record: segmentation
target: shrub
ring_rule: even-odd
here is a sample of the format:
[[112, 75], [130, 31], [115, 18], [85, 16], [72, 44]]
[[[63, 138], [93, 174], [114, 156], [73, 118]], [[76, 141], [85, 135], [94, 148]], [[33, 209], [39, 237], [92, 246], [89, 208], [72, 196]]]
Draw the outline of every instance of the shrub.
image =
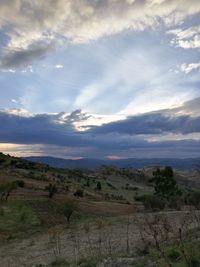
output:
[[191, 192], [186, 196], [185, 200], [186, 204], [191, 205], [198, 209], [200, 208], [200, 192], [196, 191], [192, 192]]
[[199, 267], [200, 265], [200, 260], [195, 257], [192, 257], [190, 260], [191, 267]]
[[19, 221], [23, 223], [27, 221], [28, 215], [26, 211], [22, 211], [22, 213], [20, 215]]
[[18, 187], [24, 188], [25, 184], [26, 183], [22, 180], [17, 180], [15, 181]]
[[180, 210], [181, 206], [184, 202], [182, 198], [179, 196], [173, 196], [169, 199], [168, 203], [168, 207], [173, 209]]
[[57, 193], [57, 188], [55, 184], [51, 184], [51, 182], [49, 185], [45, 187], [45, 191], [48, 191], [49, 195], [48, 194], [49, 198], [54, 198], [52, 197], [56, 194], [54, 193]]
[[80, 189], [78, 189], [74, 192], [74, 196], [79, 197], [83, 197], [84, 193], [84, 190]]
[[67, 220], [67, 223], [70, 224], [70, 220], [73, 213], [78, 210], [78, 207], [76, 202], [72, 200], [68, 200], [64, 205], [63, 209], [63, 213]]
[[173, 261], [177, 261], [181, 259], [181, 255], [180, 252], [174, 249], [171, 249], [168, 253], [168, 255], [167, 255], [170, 260]]
[[4, 209], [0, 207], [0, 216], [4, 216]]
[[71, 265], [64, 259], [57, 259], [51, 263], [50, 267], [67, 267]]
[[83, 267], [92, 267], [96, 266], [97, 262], [98, 264], [98, 259], [96, 258], [83, 258], [78, 261], [78, 266]]
[[141, 201], [146, 209], [151, 210], [155, 210], [153, 211], [159, 210], [163, 210], [165, 208], [166, 202], [164, 199], [158, 196], [154, 195], [143, 195], [139, 196], [135, 196], [134, 199], [137, 201]]
[[97, 189], [99, 191], [101, 191], [102, 187], [100, 182], [97, 182], [96, 190]]

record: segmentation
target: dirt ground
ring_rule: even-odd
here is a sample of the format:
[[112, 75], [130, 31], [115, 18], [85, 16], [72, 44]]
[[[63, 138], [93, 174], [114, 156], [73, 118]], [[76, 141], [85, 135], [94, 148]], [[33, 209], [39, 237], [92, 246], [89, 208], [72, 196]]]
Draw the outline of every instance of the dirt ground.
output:
[[[119, 253], [125, 253], [128, 251], [126, 250], [133, 251], [141, 245], [141, 229], [137, 219], [143, 214], [138, 214], [130, 216], [125, 216], [118, 218], [118, 222], [112, 223], [107, 222], [102, 219], [97, 219], [94, 223], [77, 225], [64, 230], [64, 225], [60, 225], [50, 228], [45, 232], [39, 235], [19, 241], [11, 241], [7, 244], [2, 245], [0, 248], [1, 267], [31, 267], [35, 264], [46, 264], [55, 260], [56, 256], [63, 257], [69, 261], [77, 261], [77, 259], [85, 256], [104, 255]], [[187, 212], [167, 212], [165, 215], [173, 227], [180, 224], [186, 216]], [[157, 213], [156, 216], [161, 216], [164, 213]], [[155, 215], [150, 214], [147, 216], [155, 216]]]

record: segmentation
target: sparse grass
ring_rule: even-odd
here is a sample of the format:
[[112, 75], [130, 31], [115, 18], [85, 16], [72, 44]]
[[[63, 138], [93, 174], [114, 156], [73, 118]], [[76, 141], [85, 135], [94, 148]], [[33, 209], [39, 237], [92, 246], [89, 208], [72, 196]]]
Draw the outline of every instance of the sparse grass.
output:
[[83, 258], [78, 261], [78, 266], [85, 267], [95, 267], [97, 263], [98, 263], [100, 259], [96, 257], [86, 257], [88, 258]]
[[[186, 253], [188, 258], [190, 262], [190, 267], [199, 267], [200, 265], [200, 249], [199, 251], [200, 246], [200, 242], [198, 241], [196, 242], [185, 242], [184, 244]], [[166, 247], [165, 250], [168, 257], [173, 267], [188, 267], [188, 264], [185, 263], [183, 253], [182, 255], [180, 248], [178, 247], [173, 246], [169, 247]], [[150, 249], [150, 254], [143, 259], [147, 261], [146, 262], [155, 260], [155, 261], [159, 264], [155, 266], [164, 267], [168, 266], [165, 261], [166, 260], [161, 259], [159, 256], [157, 251], [153, 248]], [[148, 263], [147, 265], [140, 265], [143, 267], [148, 267]]]
[[0, 233], [7, 239], [11, 239], [19, 237], [23, 237], [27, 235], [27, 233], [33, 232], [35, 230], [40, 226], [40, 221], [32, 209], [28, 206], [22, 201], [13, 201], [9, 201], [1, 204], [0, 227]]

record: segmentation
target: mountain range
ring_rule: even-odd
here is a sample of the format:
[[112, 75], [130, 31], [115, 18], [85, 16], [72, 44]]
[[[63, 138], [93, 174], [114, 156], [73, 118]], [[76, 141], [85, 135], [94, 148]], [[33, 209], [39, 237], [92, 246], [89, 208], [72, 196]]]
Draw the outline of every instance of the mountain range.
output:
[[69, 159], [59, 158], [47, 156], [31, 156], [24, 159], [35, 162], [44, 163], [49, 165], [53, 167], [66, 168], [82, 168], [93, 169], [99, 167], [103, 165], [109, 165], [122, 168], [141, 168], [151, 166], [170, 166], [177, 169], [183, 170], [194, 169], [198, 166], [200, 166], [200, 158], [186, 158], [182, 159], [178, 158], [148, 158], [144, 159], [132, 158], [112, 160], [110, 159], [94, 159], [90, 158], [74, 159]]

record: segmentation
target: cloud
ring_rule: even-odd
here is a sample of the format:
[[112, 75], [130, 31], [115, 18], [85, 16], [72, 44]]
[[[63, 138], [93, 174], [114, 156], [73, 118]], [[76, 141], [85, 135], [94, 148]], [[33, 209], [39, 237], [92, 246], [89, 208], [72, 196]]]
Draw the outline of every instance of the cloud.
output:
[[179, 67], [181, 71], [187, 74], [193, 71], [193, 70], [197, 70], [200, 69], [200, 62], [196, 63], [192, 63], [188, 64], [184, 63]]
[[[43, 1], [37, 0], [33, 1], [29, 0], [1, 0], [0, 5], [0, 26], [7, 36], [6, 52], [11, 56], [5, 55], [10, 60], [3, 59], [5, 67], [10, 66], [13, 61], [11, 57], [18, 57], [19, 53], [22, 53], [22, 59], [19, 63], [23, 60], [30, 60], [34, 57], [41, 56], [41, 52], [46, 53], [45, 49], [38, 51], [32, 51], [32, 45], [39, 43], [66, 42], [77, 43], [82, 43], [98, 39], [104, 36], [112, 35], [127, 30], [143, 30], [149, 27], [154, 28], [158, 26], [161, 22], [168, 26], [176, 25], [182, 22], [186, 17], [200, 12], [200, 4], [199, 0], [193, 0], [192, 5], [190, 0], [176, 1], [172, 1], [164, 0], [160, 1], [156, 0], [146, 0], [142, 1], [136, 0], [114, 0], [56, 0]], [[12, 51], [16, 51], [17, 55]]]
[[178, 108], [171, 110], [176, 114], [186, 114], [191, 116], [196, 117], [200, 116], [200, 97], [196, 98], [192, 100], [185, 102], [184, 105], [183, 105]]
[[176, 116], [178, 117], [171, 116], [167, 116], [160, 113], [151, 113], [142, 115], [130, 117], [125, 120], [116, 122], [109, 123], [92, 130], [96, 133], [116, 133], [134, 135], [149, 135], [147, 134], [154, 135], [169, 133], [178, 134], [200, 133], [200, 117], [193, 118], [188, 115]]
[[52, 44], [48, 46], [42, 46], [34, 47], [24, 50], [19, 50], [21, 49], [15, 50], [7, 51], [3, 56], [0, 62], [0, 68], [5, 69], [13, 70], [14, 73], [16, 71], [14, 70], [9, 68], [19, 67], [20, 66], [25, 67], [29, 67], [33, 59], [42, 57], [46, 54], [51, 50], [53, 49], [53, 45]]
[[171, 43], [177, 47], [180, 47], [185, 49], [189, 49], [200, 48], [200, 26], [194, 26], [186, 29], [183, 29], [179, 28], [174, 30], [168, 31], [168, 34], [170, 34], [174, 35], [174, 37], [171, 42]]
[[0, 143], [13, 144], [15, 149], [19, 151], [20, 147], [27, 146], [27, 151], [31, 151], [31, 147], [33, 147], [33, 153], [48, 154], [53, 154], [53, 150], [58, 155], [60, 150], [60, 156], [64, 156], [64, 153], [69, 156], [103, 157], [107, 155], [116, 155], [121, 157], [142, 156], [153, 155], [162, 156], [171, 155], [180, 157], [184, 155], [189, 155], [193, 156], [200, 152], [200, 116], [186, 114], [180, 116], [180, 112], [188, 111], [192, 112], [192, 107], [198, 107], [199, 99], [187, 102], [184, 106], [175, 109], [143, 114], [139, 116], [128, 117], [123, 120], [107, 123], [97, 127], [89, 125], [90, 129], [83, 131], [77, 130], [76, 123], [87, 122], [91, 122], [91, 116], [78, 110], [75, 111], [70, 114], [63, 113], [53, 114], [40, 114], [36, 115], [29, 113], [25, 110], [16, 109], [6, 110], [0, 110], [0, 124], [2, 125], [0, 133]]
[[55, 66], [56, 69], [60, 69], [64, 68], [64, 66], [60, 64], [59, 64]]
[[179, 107], [170, 109], [160, 110], [153, 112], [145, 113], [140, 115], [134, 116], [130, 116], [125, 119], [111, 122], [102, 125], [97, 127], [96, 126], [91, 129], [91, 132], [99, 134], [116, 133], [120, 134], [137, 135], [152, 135], [156, 136], [159, 135], [172, 134], [172, 139], [174, 135], [181, 134], [182, 135], [186, 135], [194, 133], [200, 133], [200, 98], [197, 98], [186, 102]]

